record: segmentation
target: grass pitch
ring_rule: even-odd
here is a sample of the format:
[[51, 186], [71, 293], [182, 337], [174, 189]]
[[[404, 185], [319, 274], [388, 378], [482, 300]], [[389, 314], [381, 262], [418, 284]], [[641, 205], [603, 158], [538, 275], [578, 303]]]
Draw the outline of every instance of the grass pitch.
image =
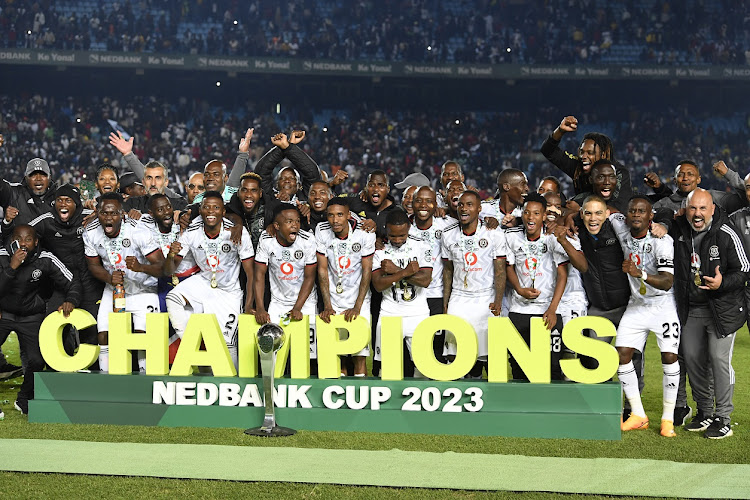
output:
[[[7, 416], [0, 424], [0, 438], [49, 439], [118, 442], [216, 444], [239, 446], [284, 446], [314, 448], [380, 450], [394, 449], [423, 451], [587, 458], [644, 458], [699, 463], [749, 463], [750, 435], [745, 429], [750, 423], [750, 337], [743, 327], [736, 340], [733, 363], [736, 371], [733, 422], [734, 436], [720, 441], [707, 440], [700, 434], [678, 429], [678, 438], [668, 440], [659, 436], [658, 427], [662, 397], [660, 356], [652, 335], [646, 348], [646, 387], [643, 395], [644, 405], [654, 425], [648, 430], [625, 433], [621, 442], [560, 439], [555, 440], [494, 437], [476, 437], [301, 431], [293, 437], [282, 439], [252, 439], [237, 429], [159, 428], [153, 427], [56, 424], [29, 424], [26, 418], [12, 408], [21, 378], [0, 382], [0, 405]], [[419, 489], [408, 489], [279, 483], [240, 483], [221, 481], [79, 476], [44, 474], [0, 473], [3, 496], [7, 498], [61, 498], [82, 497], [131, 498], [135, 496], [158, 498], [176, 497], [229, 498], [251, 495], [258, 498], [488, 498], [570, 498], [576, 495], [499, 492], [490, 493]], [[19, 364], [18, 350], [14, 335], [3, 347], [10, 361]], [[12, 460], [12, 450], [3, 450], [3, 460]], [[76, 461], [86, 457], [70, 457]]]

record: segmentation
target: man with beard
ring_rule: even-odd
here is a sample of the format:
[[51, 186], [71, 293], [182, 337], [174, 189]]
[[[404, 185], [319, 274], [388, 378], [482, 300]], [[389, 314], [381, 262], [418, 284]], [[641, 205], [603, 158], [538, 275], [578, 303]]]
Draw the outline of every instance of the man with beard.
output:
[[230, 230], [235, 224], [224, 217], [225, 210], [222, 194], [217, 191], [206, 191], [200, 206], [200, 217], [193, 221], [182, 235], [171, 246], [164, 263], [164, 275], [173, 275], [189, 254], [200, 268], [199, 272], [181, 282], [167, 294], [166, 303], [170, 320], [178, 336], [182, 338], [191, 313], [205, 313], [214, 314], [220, 326], [233, 363], [238, 366], [237, 326], [243, 305], [243, 293], [239, 283], [240, 266], [248, 276], [245, 291], [244, 312], [252, 312], [253, 290], [252, 285], [254, 268], [253, 263], [254, 253], [249, 234], [242, 227], [240, 244], [233, 243]]
[[[140, 196], [130, 197], [125, 201], [124, 208], [128, 213], [132, 210], [137, 210], [142, 213], [147, 213], [150, 205], [150, 198], [157, 194], [161, 194], [167, 196], [172, 206], [175, 210], [183, 210], [187, 205], [186, 200], [182, 196], [174, 194], [170, 196], [167, 192], [167, 188], [169, 179], [167, 167], [157, 161], [150, 161], [144, 166], [143, 184], [147, 194]], [[124, 175], [120, 178], [120, 186], [122, 190], [122, 187]], [[169, 192], [174, 193], [171, 189]]]
[[[315, 288], [317, 260], [315, 237], [310, 233], [300, 230], [301, 214], [295, 206], [282, 203], [274, 211], [273, 218], [274, 236], [265, 231], [261, 236], [256, 257], [254, 284], [256, 303], [255, 317], [258, 324], [300, 321], [307, 314], [310, 324], [310, 359], [317, 359], [317, 342], [315, 336], [315, 317], [317, 313], [317, 304]], [[264, 302], [266, 272], [270, 276], [271, 300], [267, 311]]]
[[720, 439], [733, 435], [730, 420], [735, 376], [731, 363], [735, 335], [745, 321], [744, 288], [750, 269], [750, 263], [740, 237], [730, 224], [724, 212], [714, 204], [711, 193], [697, 187], [687, 197], [687, 207], [684, 215], [677, 217], [670, 231], [675, 245], [675, 294], [680, 321], [682, 325], [681, 342], [683, 355], [694, 398], [698, 407], [697, 414], [685, 429], [695, 432], [705, 431], [704, 436], [713, 439]]
[[[373, 260], [372, 282], [375, 289], [383, 295], [380, 317], [376, 326], [376, 336], [374, 360], [381, 361], [381, 317], [401, 317], [402, 331], [408, 350], [411, 356], [411, 342], [413, 334], [418, 325], [430, 315], [427, 299], [426, 290], [432, 280], [432, 267], [433, 261], [430, 246], [410, 234], [410, 223], [407, 215], [401, 208], [389, 212], [386, 218], [386, 232], [388, 240], [383, 249], [376, 251]], [[415, 366], [414, 376], [420, 376]]]
[[[546, 199], [537, 193], [531, 193], [526, 198], [523, 208], [522, 220], [523, 226], [506, 231], [507, 247], [507, 279], [512, 288], [509, 304], [508, 317], [526, 343], [530, 345], [531, 333], [531, 318], [542, 317], [545, 325], [550, 332], [551, 370], [551, 380], [562, 380], [560, 361], [563, 349], [562, 336], [562, 320], [557, 310], [567, 283], [567, 266], [570, 258], [554, 234], [544, 234], [544, 220], [546, 212]], [[510, 360], [514, 379], [529, 380], [512, 356]]]
[[[370, 320], [370, 286], [373, 255], [375, 251], [375, 235], [364, 231], [359, 223], [350, 219], [349, 207], [346, 198], [338, 197], [329, 200], [326, 209], [328, 221], [317, 226], [315, 233], [317, 249], [317, 265], [318, 279], [323, 305], [319, 318], [326, 323], [330, 322], [330, 316], [334, 314], [343, 314], [346, 320], [350, 321], [361, 315]], [[354, 375], [362, 377], [366, 376], [366, 359], [370, 352], [368, 345], [354, 356]]]
[[[125, 293], [125, 304], [124, 311], [132, 313], [134, 332], [146, 332], [146, 313], [159, 312], [159, 302], [157, 292], [157, 277], [161, 276], [164, 257], [158, 246], [148, 232], [137, 230], [137, 220], [125, 219], [122, 199], [119, 193], [106, 193], [101, 196], [98, 203], [98, 218], [86, 226], [83, 236], [88, 268], [92, 276], [105, 284], [97, 316], [98, 338], [100, 347], [99, 364], [101, 372], [108, 372], [108, 345], [109, 313], [113, 311], [115, 304], [113, 296], [116, 286], [123, 285]], [[140, 371], [145, 373], [145, 351], [138, 351], [138, 362]]]
[[0, 345], [4, 342], [12, 331], [16, 331], [22, 356], [26, 361], [24, 380], [20, 388], [14, 406], [24, 414], [28, 414], [28, 401], [34, 397], [34, 373], [43, 370], [45, 365], [39, 346], [39, 329], [45, 317], [45, 301], [39, 294], [42, 288], [48, 286], [51, 280], [55, 289], [61, 291], [64, 297], [59, 309], [67, 317], [80, 301], [80, 285], [63, 263], [52, 254], [40, 249], [36, 233], [30, 226], [23, 224], [16, 227], [11, 234], [9, 243], [0, 249], [0, 295], [3, 299], [0, 309]]
[[[667, 208], [676, 213], [686, 207], [686, 200], [688, 195], [697, 188], [701, 181], [700, 169], [693, 160], [683, 160], [678, 165], [675, 171], [675, 183], [677, 188], [676, 192], [655, 202], [654, 209]], [[708, 190], [715, 203], [727, 213], [732, 213], [747, 204], [743, 195], [744, 185], [737, 173], [727, 167], [724, 162], [720, 161], [714, 164], [714, 171], [723, 177], [734, 191], [730, 192], [714, 190]]]
[[627, 275], [631, 292], [628, 305], [618, 327], [615, 342], [619, 355], [618, 377], [622, 385], [623, 391], [631, 406], [631, 416], [620, 425], [623, 431], [648, 428], [649, 422], [641, 400], [636, 372], [631, 359], [635, 350], [643, 352], [650, 331], [657, 334], [657, 341], [661, 354], [663, 373], [663, 409], [660, 434], [665, 437], [675, 437], [674, 424], [674, 412], [676, 403], [680, 368], [677, 356], [680, 342], [680, 325], [674, 301], [673, 285], [674, 277], [674, 247], [671, 237], [653, 238], [649, 230], [653, 217], [652, 203], [647, 197], [635, 195], [629, 202], [626, 215], [614, 214], [609, 216], [626, 257], [622, 264], [622, 272]]
[[[34, 227], [39, 237], [39, 242], [42, 247], [52, 252], [73, 274], [73, 279], [79, 283], [82, 293], [78, 307], [84, 309], [96, 317], [98, 312], [98, 303], [102, 294], [103, 284], [91, 275], [85, 258], [83, 237], [85, 217], [92, 212], [83, 208], [79, 189], [69, 184], [65, 184], [57, 189], [52, 212], [41, 215], [30, 222], [30, 226]], [[95, 325], [79, 331], [79, 343], [97, 345], [97, 330]], [[61, 290], [56, 290], [48, 302], [47, 313], [57, 310], [64, 298]], [[64, 344], [67, 352], [71, 355], [78, 342], [67, 331]]]
[[481, 217], [493, 217], [502, 223], [503, 227], [509, 227], [515, 224], [514, 219], [521, 216], [521, 207], [529, 190], [528, 182], [525, 174], [519, 170], [515, 169], [505, 169], [498, 176], [497, 182], [498, 186], [498, 196], [494, 199], [482, 202]]
[[542, 154], [553, 164], [573, 180], [574, 191], [576, 195], [593, 191], [589, 174], [594, 163], [602, 159], [606, 159], [616, 166], [617, 177], [613, 187], [612, 198], [616, 200], [619, 205], [626, 207], [628, 201], [632, 195], [632, 186], [629, 171], [613, 159], [614, 149], [610, 138], [603, 134], [595, 132], [585, 134], [579, 148], [577, 156], [560, 149], [559, 144], [564, 134], [577, 131], [578, 121], [574, 116], [567, 116], [545, 141], [541, 148]]
[[[40, 215], [50, 212], [54, 197], [54, 190], [51, 186], [51, 173], [49, 165], [44, 159], [34, 158], [27, 163], [24, 180], [20, 183], [12, 183], [4, 179], [0, 180], [0, 206], [6, 214], [0, 227], [0, 237], [5, 238], [10, 234], [9, 222], [14, 221], [16, 225], [27, 224], [32, 220]], [[7, 212], [13, 213], [15, 217], [8, 220]], [[9, 210], [11, 206], [16, 210]]]
[[259, 175], [253, 172], [245, 172], [241, 178], [239, 191], [232, 196], [226, 206], [227, 217], [236, 224], [240, 223], [249, 232], [253, 246], [256, 250], [260, 237], [266, 226], [272, 212], [267, 202], [274, 203], [265, 196], [261, 186], [262, 181]]
[[[479, 219], [481, 203], [478, 193], [466, 190], [460, 197], [458, 203], [458, 221], [446, 227], [442, 234], [441, 253], [443, 260], [443, 305], [445, 313], [462, 317], [472, 325], [477, 335], [478, 345], [478, 359], [482, 364], [486, 364], [488, 349], [488, 320], [490, 315], [499, 316], [502, 311], [502, 303], [506, 281], [506, 255], [507, 251], [505, 231], [491, 230]], [[447, 333], [444, 355], [455, 356], [456, 352], [455, 338]]]

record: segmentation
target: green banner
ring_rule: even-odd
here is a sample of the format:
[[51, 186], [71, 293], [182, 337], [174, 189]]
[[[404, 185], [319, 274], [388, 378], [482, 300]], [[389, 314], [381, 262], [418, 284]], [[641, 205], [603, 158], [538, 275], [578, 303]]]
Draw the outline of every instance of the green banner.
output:
[[495, 65], [483, 64], [422, 64], [380, 61], [363, 61], [353, 62], [307, 59], [292, 59], [265, 57], [258, 58], [186, 54], [182, 55], [147, 53], [70, 51], [23, 49], [0, 49], [0, 64], [122, 68], [199, 70], [214, 71], [218, 70], [237, 73], [294, 74], [377, 77], [398, 77], [496, 79], [618, 79], [622, 80], [655, 79], [680, 80], [750, 80], [750, 67], [724, 66], [658, 66], [636, 65], [532, 65], [510, 64]]
[[[620, 440], [621, 392], [620, 383], [582, 384], [563, 382], [547, 384], [512, 383], [492, 383], [476, 380], [447, 382], [413, 379], [394, 382], [375, 379], [349, 378], [334, 380], [280, 378], [276, 380], [274, 399], [278, 424], [300, 430], [329, 431], [394, 432], [404, 433]], [[264, 412], [262, 379], [227, 378], [198, 376], [183, 377], [42, 372], [35, 375], [35, 399], [30, 402], [29, 421], [34, 422], [163, 426], [226, 427], [248, 428], [261, 425]]]

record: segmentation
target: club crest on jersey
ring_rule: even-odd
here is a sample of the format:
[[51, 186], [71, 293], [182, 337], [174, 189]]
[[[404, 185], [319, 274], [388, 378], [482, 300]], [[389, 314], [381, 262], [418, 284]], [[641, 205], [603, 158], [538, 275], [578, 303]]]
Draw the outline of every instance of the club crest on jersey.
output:
[[713, 259], [718, 258], [719, 254], [719, 251], [718, 246], [714, 245], [712, 245], [709, 249], [709, 256]]
[[291, 253], [289, 252], [290, 251], [285, 249], [282, 251], [282, 255], [281, 257], [283, 261], [287, 262], [291, 260]]
[[225, 253], [229, 253], [231, 249], [231, 247], [228, 243], [224, 243], [221, 248], [222, 252]]
[[298, 260], [302, 259], [303, 255], [303, 251], [298, 249], [294, 253], [294, 257], [297, 261]]
[[489, 243], [487, 239], [483, 238], [482, 237], [479, 241], [479, 247], [481, 248], [485, 248], [487, 247]]
[[84, 228], [83, 226], [79, 226], [76, 231], [78, 236], [80, 237], [83, 233], [84, 232]]
[[34, 270], [31, 275], [32, 281], [38, 281], [42, 274], [42, 271], [38, 269], [34, 269]]
[[643, 248], [643, 252], [646, 253], [651, 253], [652, 249], [652, 247], [651, 243], [646, 243]]
[[359, 252], [361, 249], [361, 244], [359, 243], [354, 243], [352, 246], [352, 251], [355, 252]]
[[124, 248], [128, 248], [131, 246], [131, 242], [129, 238], [124, 238], [122, 241], [122, 245]]
[[442, 235], [442, 230], [436, 230], [435, 233], [435, 237], [436, 239], [440, 239]]

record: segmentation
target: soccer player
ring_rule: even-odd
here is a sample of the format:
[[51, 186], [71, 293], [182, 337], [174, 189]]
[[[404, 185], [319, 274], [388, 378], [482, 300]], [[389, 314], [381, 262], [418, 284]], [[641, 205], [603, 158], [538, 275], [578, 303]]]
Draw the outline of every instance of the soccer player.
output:
[[445, 198], [447, 204], [446, 209], [446, 216], [458, 221], [458, 214], [457, 210], [459, 198], [463, 192], [467, 191], [466, 185], [461, 181], [453, 180], [448, 183]]
[[736, 333], [745, 321], [744, 300], [744, 289], [750, 267], [750, 263], [740, 237], [731, 225], [723, 211], [716, 208], [710, 192], [698, 188], [688, 195], [686, 213], [676, 219], [670, 233], [675, 241], [675, 292], [680, 319], [683, 327], [681, 345], [693, 395], [698, 407], [697, 414], [685, 428], [690, 431], [705, 431], [704, 436], [713, 439], [720, 439], [733, 435], [730, 421], [735, 375], [731, 363]]
[[589, 176], [589, 182], [591, 186], [591, 192], [584, 192], [578, 194], [570, 200], [579, 205], [592, 194], [600, 197], [615, 211], [623, 212], [627, 210], [629, 200], [617, 195], [618, 171], [614, 164], [611, 160], [603, 159], [596, 161], [591, 168]]
[[449, 205], [450, 196], [448, 195], [449, 185], [452, 181], [456, 181], [463, 183], [465, 179], [460, 164], [452, 160], [447, 160], [441, 167], [441, 184], [442, 188], [436, 197], [438, 205], [438, 207], [447, 209]]
[[413, 215], [413, 200], [414, 194], [418, 188], [418, 186], [412, 185], [405, 188], [403, 193], [401, 207], [409, 216]]
[[[457, 209], [458, 221], [446, 227], [442, 234], [441, 251], [443, 262], [443, 305], [445, 313], [458, 316], [468, 321], [473, 327], [477, 335], [478, 343], [478, 360], [482, 363], [486, 363], [488, 350], [488, 320], [491, 314], [497, 316], [501, 314], [506, 281], [506, 240], [504, 231], [490, 230], [479, 218], [481, 203], [478, 193], [471, 191], [466, 191], [459, 197]], [[455, 338], [447, 333], [444, 355], [455, 356], [456, 352]]]
[[215, 314], [234, 364], [238, 363], [237, 340], [237, 330], [238, 318], [243, 306], [243, 292], [239, 284], [240, 266], [248, 276], [244, 310], [250, 313], [253, 297], [252, 281], [254, 252], [248, 232], [243, 228], [240, 244], [232, 243], [230, 229], [235, 225], [228, 219], [224, 218], [225, 212], [222, 194], [217, 191], [206, 191], [200, 206], [200, 217], [195, 219], [181, 236], [171, 246], [164, 264], [164, 274], [173, 275], [189, 253], [200, 268], [200, 272], [184, 280], [167, 294], [166, 302], [170, 320], [177, 334], [181, 338], [187, 325], [190, 312]]
[[[271, 322], [286, 324], [290, 321], [302, 321], [304, 314], [310, 318], [310, 359], [317, 359], [317, 348], [315, 334], [315, 317], [317, 313], [316, 292], [315, 287], [317, 259], [315, 238], [311, 233], [300, 230], [301, 214], [295, 205], [281, 203], [274, 211], [273, 218], [274, 236], [265, 231], [261, 236], [257, 251], [254, 284], [256, 303], [255, 319], [260, 325]], [[270, 275], [271, 298], [267, 311], [264, 304], [265, 284], [266, 272]]]
[[626, 257], [622, 264], [622, 271], [627, 274], [631, 292], [629, 303], [618, 327], [615, 342], [620, 358], [618, 374], [625, 395], [631, 406], [631, 416], [620, 425], [623, 431], [648, 428], [649, 422], [642, 404], [636, 373], [632, 362], [633, 350], [643, 351], [650, 330], [655, 332], [661, 353], [663, 372], [663, 409], [660, 434], [666, 437], [674, 437], [674, 411], [676, 403], [680, 369], [677, 357], [680, 341], [680, 322], [677, 312], [672, 287], [674, 279], [674, 249], [672, 237], [653, 238], [650, 232], [653, 211], [650, 199], [636, 194], [629, 202], [626, 215], [614, 214], [609, 216]]
[[502, 223], [503, 227], [508, 227], [513, 225], [512, 221], [516, 218], [521, 216], [521, 208], [529, 191], [528, 181], [525, 174], [519, 170], [515, 169], [505, 169], [498, 176], [497, 182], [498, 186], [498, 194], [496, 198], [482, 202], [481, 217], [493, 217]]
[[541, 181], [537, 190], [538, 194], [544, 195], [549, 192], [559, 195], [561, 194], [561, 189], [559, 180], [553, 176], [546, 176]]
[[[409, 234], [411, 224], [406, 213], [399, 208], [389, 212], [386, 218], [386, 232], [388, 241], [382, 250], [377, 250], [373, 259], [372, 283], [375, 289], [383, 294], [380, 317], [377, 324], [374, 360], [381, 360], [380, 343], [382, 329], [381, 322], [383, 317], [402, 317], [402, 333], [411, 355], [411, 338], [418, 324], [430, 315], [426, 291], [431, 281], [433, 260], [430, 247], [420, 240]], [[419, 376], [417, 368], [413, 376]]]
[[[563, 380], [559, 364], [563, 348], [561, 333], [562, 319], [557, 310], [567, 283], [567, 267], [569, 257], [554, 234], [544, 234], [544, 222], [546, 211], [546, 199], [537, 193], [530, 193], [523, 204], [522, 227], [510, 229], [506, 232], [507, 244], [507, 272], [508, 282], [512, 287], [509, 303], [509, 318], [524, 340], [530, 344], [531, 330], [530, 322], [532, 317], [542, 317], [545, 325], [551, 333], [550, 345], [551, 355], [551, 375], [553, 380]], [[511, 366], [514, 379], [528, 380], [515, 359], [511, 357]]]
[[[93, 277], [105, 283], [97, 317], [98, 339], [100, 347], [99, 362], [101, 372], [108, 372], [108, 345], [109, 313], [113, 311], [113, 293], [116, 285], [123, 285], [125, 292], [125, 312], [132, 312], [134, 332], [145, 332], [147, 312], [159, 312], [159, 302], [157, 292], [157, 277], [161, 275], [164, 256], [149, 232], [137, 230], [137, 221], [124, 217], [122, 197], [117, 193], [105, 193], [99, 198], [98, 219], [87, 225], [83, 234], [85, 252], [89, 270]], [[145, 372], [145, 352], [139, 351], [138, 356], [139, 370]]]
[[[329, 200], [326, 210], [329, 221], [318, 224], [315, 234], [317, 249], [317, 264], [318, 280], [323, 303], [323, 309], [320, 314], [321, 320], [328, 323], [332, 314], [343, 314], [346, 320], [350, 321], [361, 315], [370, 320], [370, 286], [373, 258], [375, 250], [375, 235], [364, 231], [359, 223], [351, 220], [347, 198], [337, 197]], [[362, 377], [366, 375], [366, 357], [370, 355], [369, 345], [354, 356], [354, 375]]]
[[59, 308], [66, 318], [79, 303], [81, 296], [80, 284], [62, 262], [49, 252], [43, 251], [39, 245], [36, 233], [32, 227], [23, 224], [16, 227], [11, 233], [8, 244], [0, 248], [0, 296], [2, 296], [2, 313], [0, 317], [0, 346], [12, 331], [16, 332], [22, 357], [25, 361], [24, 379], [13, 406], [24, 414], [28, 414], [28, 401], [34, 398], [34, 373], [44, 369], [45, 364], [39, 345], [39, 329], [45, 317], [45, 302], [42, 296], [52, 282], [53, 288], [62, 292], [63, 300]]

